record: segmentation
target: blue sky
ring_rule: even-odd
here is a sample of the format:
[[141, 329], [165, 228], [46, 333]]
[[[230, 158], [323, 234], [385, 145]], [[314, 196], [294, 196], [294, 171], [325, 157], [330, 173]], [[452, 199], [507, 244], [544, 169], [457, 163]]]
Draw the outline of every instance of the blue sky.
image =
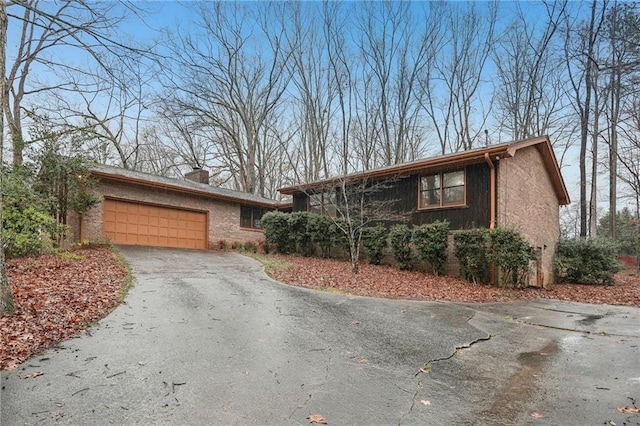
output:
[[[178, 28], [188, 31], [192, 23], [197, 17], [198, 2], [185, 1], [183, 2], [163, 1], [139, 3], [141, 7], [149, 11], [142, 22], [131, 13], [129, 18], [121, 27], [121, 35], [125, 34], [131, 39], [143, 44], [151, 42], [159, 37], [158, 30], [165, 29], [172, 31]], [[499, 27], [507, 22], [518, 7], [530, 18], [531, 25], [543, 24], [545, 11], [541, 1], [525, 1], [520, 3], [510, 2], [502, 2], [499, 6]], [[572, 199], [577, 200], [576, 194], [577, 176], [577, 163], [574, 153], [568, 157], [568, 165], [563, 171], [569, 190], [573, 195]], [[83, 65], [87, 61], [77, 49], [64, 49], [56, 52], [63, 61]], [[15, 46], [19, 36], [15, 27], [11, 27], [8, 36], [8, 59], [15, 55]], [[584, 13], [588, 8], [588, 4], [581, 2], [571, 3], [572, 8], [580, 9]], [[415, 13], [420, 14], [425, 3], [414, 1]], [[49, 77], [45, 71], [35, 69], [35, 73], [41, 80]], [[357, 7], [358, 3], [349, 1], [348, 5]], [[485, 7], [488, 3], [479, 2], [480, 8]], [[463, 6], [462, 2], [456, 4]], [[251, 3], [240, 3], [246, 5]]]

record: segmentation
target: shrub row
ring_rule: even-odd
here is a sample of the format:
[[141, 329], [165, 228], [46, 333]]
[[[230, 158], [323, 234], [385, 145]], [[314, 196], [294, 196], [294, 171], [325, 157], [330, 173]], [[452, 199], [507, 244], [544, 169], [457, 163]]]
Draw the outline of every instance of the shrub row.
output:
[[[453, 252], [460, 262], [461, 275], [470, 281], [477, 283], [485, 283], [489, 281], [489, 266], [492, 262], [500, 270], [501, 285], [510, 286], [518, 286], [524, 283], [529, 267], [529, 262], [535, 259], [535, 255], [531, 247], [518, 231], [499, 228], [492, 231], [485, 229], [473, 229], [454, 232]], [[369, 263], [378, 265], [386, 253], [390, 253], [398, 269], [411, 269], [414, 257], [429, 265], [434, 274], [442, 274], [447, 259], [448, 247], [449, 223], [445, 221], [437, 221], [433, 223], [412, 227], [402, 224], [392, 226], [388, 229], [381, 224], [362, 228], [362, 244]], [[270, 212], [263, 217], [262, 223], [267, 243], [275, 248], [277, 252], [310, 256], [319, 255], [327, 257], [334, 253], [342, 257], [348, 250], [348, 243], [342, 224], [326, 216], [307, 212], [297, 212], [289, 214], [280, 212]]]
[[345, 234], [333, 220], [327, 216], [308, 212], [301, 212], [287, 213], [272, 211], [262, 216], [262, 225], [267, 243], [275, 248], [276, 252], [287, 254], [295, 254], [307, 256], [314, 256], [318, 254], [323, 257], [330, 256], [332, 247], [338, 248], [342, 251], [348, 250], [348, 244]]

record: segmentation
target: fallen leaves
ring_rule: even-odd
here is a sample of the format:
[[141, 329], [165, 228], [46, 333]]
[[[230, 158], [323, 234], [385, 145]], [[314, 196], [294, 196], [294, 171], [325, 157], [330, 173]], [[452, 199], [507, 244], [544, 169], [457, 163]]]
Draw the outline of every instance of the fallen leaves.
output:
[[44, 375], [44, 372], [40, 371], [32, 373], [25, 375], [19, 377], [22, 379], [28, 379], [38, 377]]
[[317, 414], [312, 414], [308, 416], [307, 415], [307, 420], [308, 420], [310, 424], [316, 423], [317, 424], [327, 424], [327, 420], [321, 415]]
[[102, 318], [120, 303], [122, 291], [126, 284], [127, 271], [111, 250], [102, 248], [77, 251], [81, 256], [66, 258], [52, 254], [35, 257], [11, 259], [7, 260], [7, 272], [17, 308], [14, 314], [0, 317], [0, 370], [10, 370], [15, 368], [23, 361], [37, 353], [81, 332], [93, 323]]
[[[493, 286], [473, 284], [456, 277], [437, 276], [417, 271], [400, 271], [393, 267], [384, 265], [378, 266], [361, 263], [359, 275], [351, 274], [350, 262], [335, 259], [309, 258], [279, 255], [268, 255], [269, 258], [277, 259], [287, 266], [276, 271], [271, 275], [277, 280], [293, 285], [310, 288], [320, 288], [343, 293], [365, 296], [422, 300], [443, 300], [470, 303], [504, 302], [518, 300], [552, 299], [587, 303], [620, 305], [640, 307], [640, 275], [631, 271], [624, 271], [615, 275], [615, 285], [609, 286], [570, 284], [555, 284], [546, 289], [533, 288], [504, 290]], [[351, 324], [358, 325], [359, 321], [355, 320]]]
[[640, 408], [625, 406], [620, 406], [622, 407], [617, 407], [617, 411], [622, 412], [620, 413], [636, 414], [640, 414]]

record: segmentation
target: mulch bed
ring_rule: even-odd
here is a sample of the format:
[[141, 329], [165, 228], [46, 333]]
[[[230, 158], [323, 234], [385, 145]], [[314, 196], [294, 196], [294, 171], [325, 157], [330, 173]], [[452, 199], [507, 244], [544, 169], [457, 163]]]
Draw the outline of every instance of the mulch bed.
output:
[[640, 272], [628, 269], [615, 275], [615, 285], [611, 286], [568, 284], [553, 284], [547, 289], [527, 288], [523, 289], [501, 288], [470, 283], [460, 278], [439, 276], [417, 271], [401, 271], [389, 266], [379, 266], [360, 263], [360, 272], [356, 275], [352, 274], [350, 263], [341, 260], [274, 255], [270, 255], [288, 264], [288, 267], [273, 272], [272, 276], [277, 280], [293, 285], [310, 288], [328, 288], [354, 295], [431, 301], [440, 300], [470, 303], [504, 302], [518, 300], [551, 299], [586, 303], [620, 305], [640, 307]]

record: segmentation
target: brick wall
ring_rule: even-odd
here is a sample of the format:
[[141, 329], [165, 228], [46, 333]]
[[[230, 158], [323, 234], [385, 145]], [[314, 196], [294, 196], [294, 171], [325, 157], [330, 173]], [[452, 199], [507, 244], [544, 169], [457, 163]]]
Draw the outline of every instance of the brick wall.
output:
[[[103, 221], [102, 208], [105, 196], [122, 200], [134, 201], [170, 207], [175, 207], [208, 212], [208, 244], [210, 248], [216, 248], [223, 239], [227, 243], [252, 241], [256, 242], [264, 240], [263, 231], [240, 228], [240, 203], [215, 200], [209, 198], [180, 193], [176, 191], [147, 188], [137, 185], [101, 180], [95, 190], [101, 202], [91, 210], [84, 214], [82, 239], [87, 240], [94, 240], [102, 237], [102, 225]], [[74, 224], [72, 231], [78, 239], [80, 234], [79, 222], [75, 218], [70, 217]]]
[[[544, 166], [542, 158], [536, 146], [531, 146], [517, 151], [514, 157], [501, 160], [498, 164], [497, 171], [497, 222], [499, 226], [519, 229], [532, 246], [541, 250], [542, 274], [543, 286], [553, 283], [554, 279], [552, 261], [559, 235], [559, 205], [557, 196]], [[536, 270], [533, 266], [530, 272], [530, 285], [536, 285]]]

